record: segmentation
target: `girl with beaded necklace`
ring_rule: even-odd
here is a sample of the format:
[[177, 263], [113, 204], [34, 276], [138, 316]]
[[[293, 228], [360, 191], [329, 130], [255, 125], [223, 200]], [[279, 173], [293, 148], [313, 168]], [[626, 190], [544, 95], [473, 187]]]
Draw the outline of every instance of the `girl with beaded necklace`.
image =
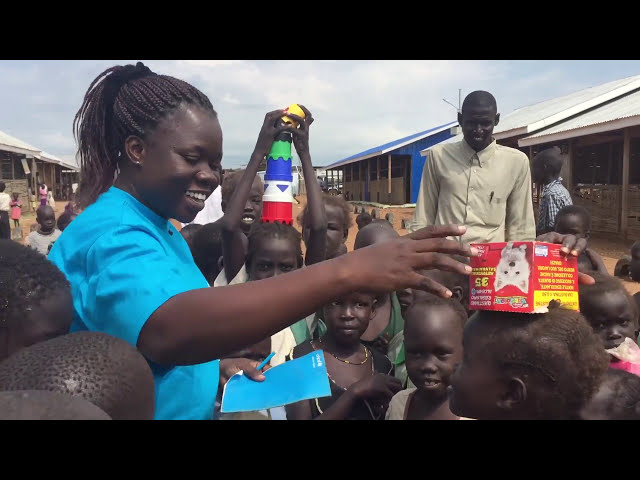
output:
[[287, 406], [287, 419], [294, 420], [324, 419], [331, 420], [383, 420], [390, 398], [402, 388], [400, 380], [393, 377], [393, 368], [389, 359], [375, 349], [370, 349], [361, 342], [360, 337], [367, 328], [371, 319], [375, 313], [375, 294], [363, 292], [353, 292], [323, 307], [323, 316], [328, 331], [318, 339], [306, 341], [294, 348], [289, 359], [303, 356], [315, 350], [323, 350], [332, 393], [331, 397], [326, 397], [298, 402]]

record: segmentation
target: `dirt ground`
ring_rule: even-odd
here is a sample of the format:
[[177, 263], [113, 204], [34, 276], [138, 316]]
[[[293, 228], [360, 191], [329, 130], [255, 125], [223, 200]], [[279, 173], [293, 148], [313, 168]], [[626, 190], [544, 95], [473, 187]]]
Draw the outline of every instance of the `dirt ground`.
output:
[[[613, 274], [614, 267], [617, 261], [621, 256], [629, 253], [629, 248], [633, 241], [624, 241], [618, 238], [594, 234], [590, 240], [589, 245], [602, 256], [609, 272]], [[394, 228], [402, 235], [409, 232], [402, 228], [402, 219], [411, 219], [413, 215], [413, 208], [395, 208], [393, 207], [384, 209], [377, 209], [380, 214], [380, 218], [384, 218], [387, 212], [392, 212], [394, 219]], [[35, 212], [24, 212], [20, 222], [23, 235], [23, 240], [29, 234], [31, 226], [36, 224], [35, 216]], [[357, 230], [357, 226], [355, 222], [356, 215], [352, 210], [351, 216], [353, 221], [346, 244], [349, 251], [353, 250], [353, 246]], [[306, 196], [298, 196], [299, 204], [294, 204], [293, 214], [294, 220], [304, 207], [306, 200]], [[640, 283], [624, 281], [625, 286], [630, 293], [635, 293], [640, 291]], [[55, 205], [56, 218], [63, 212], [67, 202], [59, 201]], [[172, 221], [177, 228], [180, 229], [180, 223]], [[373, 207], [367, 206], [365, 211], [370, 212]], [[295, 227], [300, 231], [300, 226], [294, 221]]]

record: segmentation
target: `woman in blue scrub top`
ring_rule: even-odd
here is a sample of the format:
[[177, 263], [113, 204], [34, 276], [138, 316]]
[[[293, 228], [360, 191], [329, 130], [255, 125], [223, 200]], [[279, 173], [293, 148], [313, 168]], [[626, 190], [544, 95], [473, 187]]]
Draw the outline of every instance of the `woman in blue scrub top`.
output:
[[[109, 68], [93, 81], [74, 120], [74, 132], [78, 142], [81, 167], [80, 203], [86, 208], [63, 233], [50, 252], [49, 259], [59, 267], [71, 283], [74, 306], [72, 331], [87, 330], [101, 331], [120, 337], [135, 345], [147, 359], [155, 376], [156, 419], [211, 419], [219, 380], [218, 358], [248, 344], [252, 344], [292, 324], [333, 299], [355, 290], [391, 291], [406, 288], [421, 288], [446, 296], [452, 293], [417, 272], [422, 269], [437, 268], [466, 273], [466, 266], [444, 254], [470, 255], [470, 248], [443, 237], [460, 235], [465, 228], [456, 226], [428, 228], [412, 235], [266, 280], [212, 289], [196, 266], [186, 242], [168, 220], [172, 218], [188, 224], [204, 206], [205, 200], [221, 182], [222, 134], [217, 115], [207, 96], [190, 84], [169, 76], [157, 75], [140, 63]], [[279, 110], [267, 114], [252, 155], [265, 158], [275, 137], [282, 131], [308, 136], [308, 127], [300, 117], [300, 128], [275, 125], [284, 112]]]

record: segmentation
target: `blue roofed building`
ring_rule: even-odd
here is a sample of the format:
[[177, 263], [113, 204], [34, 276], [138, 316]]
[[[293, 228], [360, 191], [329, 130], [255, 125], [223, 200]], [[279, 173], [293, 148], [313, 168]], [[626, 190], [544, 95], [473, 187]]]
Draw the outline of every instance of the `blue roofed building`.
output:
[[343, 184], [341, 189], [347, 200], [373, 202], [390, 205], [415, 204], [418, 195], [425, 159], [420, 152], [451, 137], [457, 133], [458, 122], [451, 122], [374, 147], [336, 162], [326, 167], [328, 178], [340, 178]]

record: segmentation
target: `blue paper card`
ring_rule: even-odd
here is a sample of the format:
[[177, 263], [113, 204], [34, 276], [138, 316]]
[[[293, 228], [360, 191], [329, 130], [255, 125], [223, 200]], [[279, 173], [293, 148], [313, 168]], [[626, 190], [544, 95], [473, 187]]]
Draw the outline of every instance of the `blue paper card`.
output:
[[269, 369], [264, 374], [266, 378], [262, 383], [250, 379], [241, 373], [234, 374], [224, 387], [221, 409], [223, 413], [261, 410], [289, 404], [304, 400], [331, 396], [329, 380], [322, 350], [316, 350], [306, 355]]

